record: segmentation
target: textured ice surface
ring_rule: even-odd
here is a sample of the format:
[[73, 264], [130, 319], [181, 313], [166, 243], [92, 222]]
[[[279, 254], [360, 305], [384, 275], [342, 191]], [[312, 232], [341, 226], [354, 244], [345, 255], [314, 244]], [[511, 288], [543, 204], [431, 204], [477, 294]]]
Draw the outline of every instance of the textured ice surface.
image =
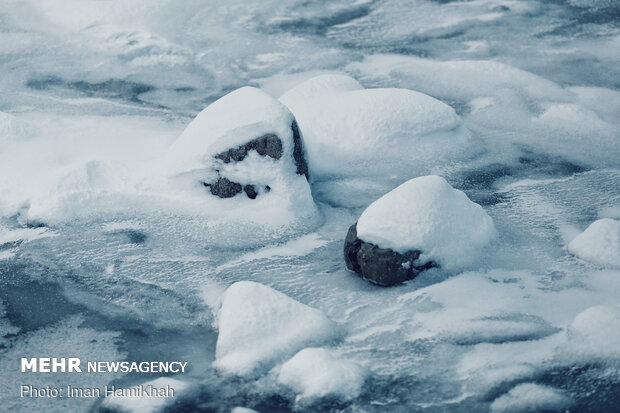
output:
[[307, 348], [302, 350], [282, 365], [278, 375], [278, 381], [294, 390], [298, 395], [298, 400], [326, 397], [331, 396], [348, 400], [356, 398], [359, 394], [363, 384], [365, 372], [359, 365], [354, 362], [340, 359], [332, 354], [327, 348]]
[[466, 194], [453, 188], [441, 177], [432, 175], [415, 178], [406, 182], [374, 202], [363, 212], [357, 223], [357, 233], [359, 238], [367, 242], [402, 253], [414, 250], [422, 251], [421, 261], [431, 260], [448, 269], [458, 269], [477, 261], [482, 254], [481, 250], [487, 246], [497, 235], [492, 218], [478, 205], [469, 200]]
[[620, 220], [608, 218], [604, 218], [594, 222], [582, 233], [578, 235], [572, 240], [568, 246], [568, 251], [581, 258], [603, 266], [620, 268]]
[[318, 344], [338, 337], [338, 327], [319, 310], [304, 305], [269, 287], [253, 282], [244, 281], [233, 284], [224, 293], [221, 298], [221, 303], [217, 313], [218, 341], [217, 340], [215, 366], [226, 372], [241, 375], [249, 374], [259, 367], [265, 367], [293, 353], [305, 345]]
[[[0, 244], [0, 279], [2, 307], [0, 354], [3, 408], [19, 411], [98, 411], [101, 401], [35, 400], [28, 406], [10, 389], [25, 378], [13, 368], [23, 354], [59, 353], [70, 348], [74, 355], [112, 360], [186, 359], [192, 371], [178, 380], [201, 382], [195, 394], [166, 409], [228, 411], [241, 405], [259, 412], [303, 410], [464, 412], [509, 406], [538, 409], [549, 388], [571, 400], [572, 411], [613, 412], [620, 403], [617, 345], [617, 306], [620, 302], [620, 272], [572, 255], [566, 246], [592, 223], [603, 218], [620, 219], [619, 56], [618, 2], [588, 0], [554, 1], [531, 0], [423, 1], [396, 0], [311, 2], [299, 0], [245, 0], [190, 2], [171, 0], [69, 0], [64, 2], [7, 0], [0, 11], [0, 226], [21, 239]], [[166, 152], [195, 116], [209, 104], [243, 86], [259, 86], [275, 97], [322, 73], [332, 75], [302, 93], [323, 94], [327, 88], [345, 94], [383, 88], [404, 88], [427, 95], [452, 108], [470, 134], [466, 147], [428, 147], [437, 157], [421, 163], [416, 152], [403, 170], [368, 178], [359, 174], [315, 179], [310, 188], [322, 219], [286, 233], [229, 226], [214, 228], [206, 217], [214, 212], [180, 190], [156, 194]], [[228, 285], [247, 280], [259, 282], [320, 311], [343, 326], [343, 337], [330, 348], [340, 359], [357, 361], [369, 372], [359, 396], [348, 401], [321, 399], [308, 408], [295, 404], [296, 394], [278, 383], [271, 371], [246, 379], [221, 374], [213, 368], [217, 337], [211, 308]], [[468, 273], [449, 274], [436, 269], [398, 287], [380, 290], [345, 271], [341, 245], [348, 228], [372, 202], [411, 178], [439, 174], [489, 213], [500, 236]], [[80, 384], [129, 387], [157, 377], [84, 375]], [[395, 111], [368, 103], [352, 102], [391, 117]], [[32, 384], [65, 384], [65, 377], [51, 375]], [[531, 394], [536, 403], [520, 406], [510, 392], [518, 399]], [[41, 227], [54, 237], [31, 238]], [[373, 164], [369, 166], [389, 171], [391, 164]], [[349, 112], [338, 105], [333, 112]]]

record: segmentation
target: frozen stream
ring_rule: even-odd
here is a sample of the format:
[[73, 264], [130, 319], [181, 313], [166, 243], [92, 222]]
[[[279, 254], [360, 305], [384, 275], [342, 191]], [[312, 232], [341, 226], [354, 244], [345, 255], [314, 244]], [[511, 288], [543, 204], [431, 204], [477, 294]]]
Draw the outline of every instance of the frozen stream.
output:
[[[566, 248], [576, 236], [598, 219], [620, 220], [620, 7], [612, 0], [524, 1], [277, 1], [69, 0], [61, 2], [4, 0], [0, 14], [0, 407], [9, 411], [102, 411], [101, 400], [19, 399], [17, 386], [26, 377], [17, 368], [19, 357], [68, 356], [94, 360], [188, 360], [190, 372], [178, 377], [192, 386], [165, 411], [224, 412], [240, 405], [260, 412], [311, 411], [376, 412], [551, 411], [620, 412], [620, 256], [612, 263], [578, 258]], [[310, 185], [320, 214], [318, 221], [280, 233], [246, 233], [237, 226], [211, 226], [193, 199], [153, 194], [150, 172], [195, 115], [214, 100], [241, 86], [254, 85], [277, 97], [303, 80], [331, 71], [349, 74], [366, 87], [404, 87], [430, 95], [453, 107], [471, 133], [467, 147], [449, 156], [421, 160], [413, 169], [366, 179], [323, 174]], [[409, 282], [390, 288], [375, 287], [345, 269], [342, 247], [348, 229], [371, 202], [410, 178], [436, 173], [481, 205], [494, 221], [500, 237], [466, 272], [431, 269]], [[218, 297], [231, 283], [246, 280], [262, 283], [323, 312], [343, 328], [342, 336], [326, 344], [340, 357], [360, 364], [367, 374], [360, 394], [350, 400], [329, 397], [303, 403], [268, 370], [243, 378], [223, 374], [212, 366], [218, 334], [212, 313]], [[84, 386], [135, 385], [159, 376], [86, 374], [78, 378]], [[77, 380], [69, 374], [27, 375], [32, 385], [66, 385]]]

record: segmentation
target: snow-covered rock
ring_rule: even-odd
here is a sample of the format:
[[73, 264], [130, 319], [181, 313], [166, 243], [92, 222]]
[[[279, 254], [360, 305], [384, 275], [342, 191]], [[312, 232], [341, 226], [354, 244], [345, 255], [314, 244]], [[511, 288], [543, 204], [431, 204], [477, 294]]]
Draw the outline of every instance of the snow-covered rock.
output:
[[620, 220], [608, 218], [603, 218], [592, 223], [584, 232], [580, 234], [571, 241], [568, 246], [568, 251], [578, 257], [602, 266], [620, 268]]
[[547, 386], [531, 383], [524, 383], [518, 385], [505, 394], [495, 399], [491, 405], [491, 412], [497, 413], [546, 411], [550, 410], [555, 411], [559, 411], [567, 407], [571, 404], [571, 399], [563, 392], [557, 389]]
[[337, 337], [339, 333], [336, 324], [327, 318], [323, 312], [305, 305], [265, 285], [248, 281], [241, 281], [230, 286], [221, 297], [220, 306], [216, 315], [219, 333], [216, 348], [216, 359], [213, 365], [226, 372], [241, 375], [251, 374], [256, 368], [276, 362], [290, 356], [303, 347], [320, 344]]
[[345, 255], [349, 268], [357, 272], [365, 278], [384, 284], [383, 279], [387, 273], [388, 281], [403, 281], [399, 275], [393, 275], [396, 268], [406, 276], [415, 276], [421, 270], [435, 264], [450, 270], [460, 269], [473, 263], [480, 255], [482, 250], [497, 234], [491, 217], [477, 204], [468, 199], [467, 194], [453, 188], [442, 177], [430, 175], [411, 179], [372, 203], [361, 215], [356, 225], [350, 229], [348, 243], [360, 241], [347, 250], [345, 243]]
[[261, 90], [251, 87], [244, 87], [234, 91], [214, 102], [197, 115], [171, 147], [168, 156], [168, 172], [174, 185], [211, 198], [208, 208], [216, 215], [230, 215], [234, 218], [245, 218], [249, 221], [260, 221], [280, 225], [290, 224], [292, 220], [307, 217], [316, 213], [308, 182], [309, 175], [301, 135], [294, 116], [285, 106]]
[[125, 413], [152, 413], [160, 411], [165, 407], [171, 404], [189, 387], [188, 383], [169, 377], [160, 377], [160, 378], [141, 384], [146, 389], [150, 386], [157, 389], [165, 389], [169, 386], [173, 391], [174, 397], [158, 397], [132, 396], [114, 397], [110, 396], [103, 399], [101, 406], [108, 409]]
[[354, 399], [359, 395], [364, 381], [365, 373], [363, 368], [354, 362], [338, 358], [325, 348], [306, 348], [299, 352], [282, 366], [278, 376], [278, 381], [299, 393], [298, 400], [318, 398], [329, 396], [341, 398], [345, 400]]
[[451, 154], [462, 153], [468, 142], [469, 134], [453, 109], [447, 105], [427, 95], [410, 90], [393, 88], [377, 89], [365, 89], [354, 79], [344, 75], [329, 74], [307, 80], [284, 94], [280, 99], [293, 112], [303, 133], [311, 174], [319, 179], [330, 177], [387, 176], [411, 173], [412, 168], [420, 169], [437, 163]]
[[589, 359], [592, 357], [601, 359], [616, 358], [620, 357], [620, 349], [618, 345], [620, 342], [620, 306], [610, 306], [603, 305], [590, 307], [577, 315], [567, 329], [571, 351], [584, 355]]

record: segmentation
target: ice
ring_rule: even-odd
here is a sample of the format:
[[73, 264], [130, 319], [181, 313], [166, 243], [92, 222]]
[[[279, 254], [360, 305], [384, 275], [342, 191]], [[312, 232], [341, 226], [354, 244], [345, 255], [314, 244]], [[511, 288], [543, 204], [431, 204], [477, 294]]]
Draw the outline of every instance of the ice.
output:
[[491, 406], [491, 412], [524, 412], [545, 411], [550, 410], [557, 411], [565, 409], [569, 407], [571, 403], [570, 398], [560, 390], [547, 386], [534, 383], [524, 383], [518, 385], [505, 394], [494, 400]]
[[319, 310], [307, 306], [269, 287], [254, 282], [245, 281], [232, 284], [222, 296], [220, 307], [217, 312], [217, 324], [219, 332], [216, 349], [216, 360], [214, 365], [225, 372], [241, 375], [248, 375], [260, 367], [265, 367], [286, 357], [304, 346], [322, 343], [336, 338], [339, 334], [337, 326]]
[[575, 237], [568, 246], [568, 251], [581, 258], [599, 265], [610, 267], [620, 268], [620, 220], [608, 218], [604, 218], [594, 222], [583, 232]]
[[413, 250], [422, 250], [423, 261], [431, 260], [448, 269], [452, 270], [472, 264], [481, 256], [481, 250], [495, 238], [497, 234], [491, 217], [478, 205], [469, 200], [466, 194], [451, 187], [441, 176], [425, 176], [409, 180], [373, 203], [362, 213], [357, 224], [357, 233], [359, 238], [370, 243], [402, 253]]
[[8, 319], [6, 318], [5, 309], [4, 303], [0, 299], [0, 347], [6, 346], [7, 340], [7, 336], [18, 333], [20, 329], [17, 327], [12, 325]]
[[403, 176], [407, 179], [411, 174], [450, 158], [457, 152], [467, 151], [469, 147], [469, 134], [452, 108], [431, 97], [415, 91], [395, 88], [365, 89], [354, 79], [341, 75], [324, 75], [306, 81], [287, 92], [281, 97], [281, 101], [289, 107], [297, 119], [304, 137], [311, 174], [318, 180], [337, 177]]
[[282, 365], [278, 375], [278, 382], [291, 388], [298, 393], [297, 401], [307, 400], [329, 396], [341, 398], [347, 400], [356, 398], [359, 394], [365, 378], [365, 372], [357, 363], [334, 356], [330, 350], [323, 348], [304, 348], [293, 357]]
[[[63, 373], [40, 374], [36, 373], [20, 373], [17, 362], [22, 357], [43, 357], [48, 354], [55, 354], [59, 357], [76, 357], [86, 360], [96, 359], [100, 360], [119, 361], [123, 360], [123, 353], [117, 349], [115, 342], [119, 337], [119, 332], [101, 331], [82, 326], [85, 317], [74, 315], [36, 331], [27, 331], [5, 342], [0, 354], [0, 367], [4, 373], [0, 377], [0, 383], [7, 391], [0, 392], [0, 401], [4, 409], [11, 411], [22, 412], [37, 410], [45, 410], [50, 400], [43, 398], [22, 398], [14, 396], [20, 394], [20, 385], [29, 384], [39, 388], [52, 386], [66, 390], [67, 385], [100, 388], [120, 375], [116, 373], [94, 374], [82, 374], [78, 383], [74, 375]], [[76, 409], [85, 411], [92, 407], [97, 399], [85, 398], [70, 399], [66, 398], [53, 399], [55, 409], [67, 411]]]
[[139, 384], [146, 387], [151, 386], [158, 388], [167, 388], [168, 386], [174, 390], [174, 397], [142, 397], [138, 396], [116, 397], [106, 397], [101, 404], [102, 407], [108, 409], [125, 413], [152, 413], [161, 411], [167, 406], [174, 403], [178, 399], [183, 396], [183, 392], [188, 391], [189, 383], [170, 377], [161, 377], [141, 384]]

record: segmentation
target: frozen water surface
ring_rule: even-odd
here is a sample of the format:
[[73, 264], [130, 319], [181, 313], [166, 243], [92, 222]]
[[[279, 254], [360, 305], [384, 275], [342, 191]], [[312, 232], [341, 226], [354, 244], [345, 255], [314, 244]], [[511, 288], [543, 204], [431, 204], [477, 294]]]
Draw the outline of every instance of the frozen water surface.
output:
[[[33, 355], [74, 356], [92, 360], [188, 360], [189, 372], [176, 378], [188, 386], [173, 404], [154, 407], [164, 411], [229, 411], [240, 406], [260, 412], [310, 411], [429, 412], [563, 410], [609, 412], [620, 406], [619, 310], [620, 276], [613, 247], [607, 249], [604, 263], [568, 247], [596, 221], [620, 219], [620, 8], [615, 1], [416, 1], [392, 0], [316, 2], [296, 1], [83, 1], [5, 0], [0, 11], [0, 325], [1, 405], [13, 411], [99, 411], [107, 408], [99, 399], [19, 401], [17, 384], [26, 376], [16, 371], [18, 357]], [[213, 226], [198, 196], [174, 181], [162, 181], [161, 166], [170, 146], [203, 107], [241, 86], [259, 86], [276, 98], [316, 74], [349, 74], [365, 88], [407, 88], [430, 96], [453, 108], [468, 135], [455, 152], [393, 171], [382, 163], [373, 176], [324, 164], [310, 184], [320, 218], [291, 230], [247, 230], [233, 223]], [[465, 274], [435, 268], [400, 286], [379, 289], [346, 271], [341, 253], [346, 232], [370, 203], [407, 180], [429, 174], [441, 175], [492, 216], [499, 237]], [[278, 381], [279, 365], [260, 368], [250, 377], [223, 374], [214, 367], [218, 334], [215, 321], [220, 294], [237, 281], [256, 281], [323, 313], [343, 330], [339, 337], [318, 344], [339, 359], [361, 366], [365, 378], [358, 394], [339, 395], [342, 386], [312, 388], [312, 394], [333, 393], [301, 404], [295, 401], [309, 386], [287, 386]], [[82, 385], [127, 387], [159, 379], [159, 375], [81, 375]], [[327, 114], [335, 128], [348, 124], [353, 111], [335, 106]], [[67, 383], [69, 375], [27, 376], [32, 384]], [[427, 142], [424, 150], [450, 149], [443, 140], [438, 148]], [[360, 87], [349, 80], [347, 91]], [[372, 148], [362, 155], [372, 159]]]

